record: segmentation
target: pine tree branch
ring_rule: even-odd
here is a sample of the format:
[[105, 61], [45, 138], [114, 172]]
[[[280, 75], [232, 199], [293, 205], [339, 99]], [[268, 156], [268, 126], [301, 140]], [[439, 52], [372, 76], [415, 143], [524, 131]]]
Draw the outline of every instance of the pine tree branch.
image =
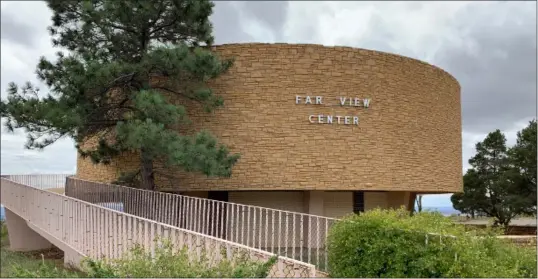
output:
[[115, 119], [113, 120], [103, 120], [99, 121], [99, 120], [96, 121], [92, 121], [86, 124], [88, 126], [93, 126], [108, 127], [114, 126], [120, 121], [124, 119]]
[[[131, 33], [136, 34], [138, 33], [135, 29], [120, 25], [105, 21], [94, 21], [96, 22], [91, 22], [99, 26], [101, 25], [99, 24], [104, 24], [110, 27], [125, 31]], [[73, 9], [70, 11], [77, 15], [81, 19], [85, 17], [81, 12], [75, 9]], [[96, 7], [98, 7], [97, 4]]]
[[103, 88], [102, 89], [95, 92], [95, 94], [89, 94], [89, 96], [101, 96], [105, 95], [110, 92], [115, 88], [119, 87], [124, 86], [124, 87], [133, 83], [136, 72], [132, 72], [132, 73], [125, 74], [120, 76], [116, 78], [112, 81], [108, 83], [108, 85]]
[[[152, 27], [155, 27], [159, 20], [162, 19], [161, 17], [164, 11], [165, 11], [164, 7], [163, 2], [160, 2], [160, 4], [157, 13], [156, 17], [155, 17], [153, 22], [151, 23]], [[151, 32], [150, 33], [151, 35]]]
[[118, 29], [135, 34], [139, 33], [135, 30], [126, 26], [123, 26], [119, 25], [109, 22], [103, 22], [110, 27]]
[[171, 89], [167, 87], [161, 86], [152, 87], [155, 89], [165, 90], [165, 91], [176, 94], [176, 95], [185, 97], [191, 100], [196, 101], [200, 101], [196, 99], [196, 98], [185, 93], [182, 93]]
[[[126, 2], [104, 1], [74, 1], [48, 0], [48, 6], [53, 11], [52, 24], [49, 29], [54, 45], [68, 50], [70, 54], [59, 54], [57, 62], [52, 63], [43, 58], [38, 64], [37, 77], [51, 88], [51, 95], [42, 99], [29, 87], [20, 91], [14, 86], [6, 102], [0, 102], [0, 114], [7, 118], [6, 127], [25, 128], [29, 135], [28, 142], [31, 148], [42, 148], [65, 136], [73, 136], [81, 155], [90, 157], [94, 163], [111, 163], [114, 157], [126, 151], [146, 152], [146, 162], [139, 161], [145, 167], [141, 180], [145, 188], [154, 184], [154, 175], [153, 161], [164, 160], [170, 167], [174, 166], [189, 171], [198, 171], [210, 176], [228, 176], [239, 155], [232, 155], [210, 135], [184, 136], [174, 129], [179, 120], [188, 119], [186, 107], [169, 102], [164, 95], [156, 92], [165, 92], [214, 107], [223, 102], [206, 84], [207, 80], [216, 77], [228, 69], [210, 50], [190, 51], [184, 47], [213, 41], [209, 19], [213, 4], [208, 0], [199, 0], [195, 3], [189, 0], [147, 2], [140, 0]], [[88, 153], [81, 148], [89, 138], [99, 140], [98, 146], [88, 146]], [[153, 73], [168, 81], [153, 88]], [[164, 43], [165, 47], [149, 47], [152, 43]]]
[[148, 33], [150, 34], [148, 34], [151, 39], [153, 39], [157, 38], [157, 36], [153, 37], [152, 35], [153, 35], [158, 32], [164, 29], [165, 28], [169, 27], [178, 22], [178, 17], [174, 17], [168, 24], [164, 24], [160, 26], [156, 26], [153, 30]]
[[129, 77], [129, 80], [127, 81], [122, 81], [124, 82], [128, 82], [132, 81], [136, 73], [134, 72], [130, 72], [132, 73], [125, 74], [121, 76], [118, 77], [111, 82], [110, 81], [110, 86], [112, 86], [116, 84], [117, 82], [121, 81], [126, 78]]

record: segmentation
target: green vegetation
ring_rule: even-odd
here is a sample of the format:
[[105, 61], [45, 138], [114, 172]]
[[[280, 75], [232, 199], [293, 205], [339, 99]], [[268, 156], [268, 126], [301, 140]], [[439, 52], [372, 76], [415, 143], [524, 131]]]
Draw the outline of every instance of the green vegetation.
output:
[[19, 262], [13, 261], [16, 257], [11, 257], [12, 261], [5, 264], [9, 270], [6, 277], [15, 278], [77, 278], [84, 277], [84, 273], [79, 272], [74, 270], [67, 269], [62, 266], [63, 260], [52, 261], [50, 260], [29, 260], [28, 256], [19, 255], [20, 259]]
[[396, 210], [382, 210], [378, 209], [358, 215], [350, 216], [337, 223], [331, 228], [328, 240], [329, 259], [329, 270], [331, 277], [343, 277], [347, 278], [366, 277], [374, 278], [385, 277], [392, 278], [396, 277], [465, 278], [469, 277], [482, 278], [501, 278], [505, 277], [516, 278], [536, 278], [536, 249], [521, 248], [496, 238], [501, 233], [496, 229], [473, 231], [467, 230], [461, 225], [454, 224], [452, 220], [438, 213], [424, 212], [411, 216], [404, 209]]
[[132, 249], [130, 255], [122, 259], [106, 263], [102, 261], [87, 261], [86, 264], [89, 277], [98, 278], [148, 278], [152, 277], [165, 278], [213, 278], [217, 277], [226, 278], [263, 278], [267, 277], [272, 266], [276, 263], [277, 257], [273, 257], [268, 261], [264, 263], [257, 263], [247, 259], [246, 255], [235, 255], [232, 261], [226, 260], [222, 260], [216, 265], [212, 265], [207, 253], [203, 252], [201, 258], [195, 261], [189, 260], [188, 254], [186, 249], [182, 249], [175, 251], [169, 241], [161, 240], [154, 256], [147, 252], [142, 247], [137, 246]]
[[[197, 171], [209, 176], [230, 176], [232, 168], [239, 158], [239, 154], [230, 154], [226, 147], [218, 144], [216, 139], [205, 130], [195, 134], [187, 134], [189, 121], [186, 108], [205, 107], [208, 112], [223, 105], [223, 100], [208, 86], [208, 82], [226, 72], [232, 64], [231, 60], [222, 60], [207, 47], [213, 42], [212, 27], [209, 20], [214, 4], [208, 0], [132, 0], [128, 1], [106, 0], [81, 0], [77, 1], [47, 0], [48, 6], [53, 11], [52, 24], [49, 28], [54, 46], [69, 50], [68, 54], [59, 51], [55, 62], [42, 57], [36, 71], [38, 79], [49, 87], [49, 93], [45, 96], [31, 83], [20, 86], [10, 82], [7, 100], [0, 101], [0, 117], [5, 117], [8, 130], [24, 128], [28, 134], [27, 148], [44, 148], [63, 137], [73, 137], [79, 153], [97, 163], [107, 164], [124, 152], [133, 152], [138, 159], [139, 166], [120, 176], [117, 182], [146, 189], [156, 190], [155, 177], [177, 179], [170, 176], [170, 168], [180, 168], [187, 171]], [[98, 142], [97, 146], [84, 146], [84, 142], [90, 138]]]
[[494, 218], [494, 225], [499, 225], [506, 228], [514, 217], [521, 215], [536, 215], [537, 197], [536, 193], [537, 187], [536, 181], [537, 167], [537, 123], [534, 119], [529, 125], [517, 133], [517, 142], [512, 148], [507, 148], [505, 135], [499, 130], [490, 133], [483, 141], [476, 144], [476, 154], [468, 161], [471, 166], [463, 177], [464, 193], [456, 193], [451, 198], [454, 208], [473, 217], [477, 214], [482, 214]]
[[8, 277], [17, 278], [152, 278], [212, 278], [216, 277], [227, 278], [265, 278], [278, 258], [274, 257], [264, 263], [254, 262], [242, 254], [238, 254], [231, 260], [223, 260], [211, 267], [208, 253], [202, 252], [200, 259], [189, 260], [186, 249], [175, 250], [172, 244], [166, 240], [160, 240], [154, 256], [139, 246], [135, 246], [124, 258], [108, 262], [86, 259], [83, 263], [82, 272], [63, 267], [63, 259], [57, 257], [53, 259], [47, 259], [41, 254], [46, 252], [40, 251], [32, 253], [11, 252], [7, 248], [8, 244], [6, 228], [2, 221], [1, 234], [2, 232], [1, 268], [0, 275], [4, 278]]
[[0, 220], [0, 247], [4, 247], [9, 244], [7, 228], [7, 225], [4, 220]]
[[60, 269], [49, 263], [45, 263], [29, 268], [17, 267], [12, 274], [13, 277], [22, 278], [68, 277], [101, 278], [218, 278], [266, 278], [270, 270], [277, 258], [275, 257], [264, 263], [256, 263], [244, 257], [237, 257], [232, 261], [222, 260], [217, 266], [211, 266], [208, 257], [203, 257], [198, 261], [190, 261], [186, 249], [174, 252], [170, 244], [165, 244], [156, 249], [154, 257], [139, 246], [132, 249], [129, 255], [124, 258], [110, 262], [100, 261], [96, 261], [88, 259], [83, 262], [83, 272], [76, 273]]
[[79, 277], [80, 273], [75, 271], [70, 270], [63, 267], [63, 260], [56, 254], [51, 255], [54, 250], [42, 251], [37, 251], [32, 253], [14, 252], [8, 250], [9, 242], [7, 228], [4, 222], [0, 221], [1, 246], [0, 249], [0, 277], [4, 278], [13, 277], [31, 277], [66, 278]]

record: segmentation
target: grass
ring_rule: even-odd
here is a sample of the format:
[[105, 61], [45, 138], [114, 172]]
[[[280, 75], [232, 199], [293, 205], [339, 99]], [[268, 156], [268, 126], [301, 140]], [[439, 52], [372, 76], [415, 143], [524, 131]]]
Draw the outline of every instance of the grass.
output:
[[[493, 217], [483, 216], [476, 216], [473, 218], [469, 217], [471, 216], [453, 214], [448, 217], [450, 218], [455, 222], [479, 221], [486, 221], [493, 222], [494, 218]], [[521, 219], [532, 218], [530, 219], [536, 218], [536, 215], [528, 214], [524, 214], [516, 216], [512, 220], [514, 221], [520, 219]]]
[[[21, 274], [21, 270], [37, 271], [39, 270], [41, 274], [47, 274], [47, 277], [80, 277], [78, 272], [67, 269], [63, 267], [63, 259], [53, 259], [45, 257], [40, 259], [41, 254], [37, 255], [36, 253], [29, 253], [13, 252], [8, 250], [3, 247], [1, 251], [0, 262], [0, 277], [4, 278], [15, 277], [28, 277]], [[45, 253], [47, 251], [39, 251]]]
[[127, 257], [108, 263], [86, 259], [84, 273], [63, 267], [63, 252], [56, 248], [30, 252], [14, 252], [9, 250], [9, 242], [7, 228], [4, 222], [0, 221], [1, 242], [0, 277], [5, 278], [138, 278], [157, 277], [172, 278], [176, 277], [185, 278], [265, 278], [277, 260], [276, 256], [264, 263], [260, 263], [249, 260], [247, 255], [239, 254], [231, 260], [223, 260], [215, 266], [210, 266], [209, 256], [203, 253], [198, 261], [190, 261], [185, 248], [176, 253], [169, 240], [161, 241], [155, 251], [155, 255], [144, 250], [141, 246], [135, 247]]
[[77, 277], [82, 277], [79, 272], [68, 269], [63, 266], [63, 252], [62, 252], [56, 248], [38, 251], [28, 252], [14, 252], [9, 250], [9, 243], [7, 227], [3, 221], [0, 221], [0, 229], [1, 233], [0, 246], [0, 278], [27, 277], [35, 277], [34, 274], [20, 271], [38, 271], [41, 275], [45, 274], [48, 277], [66, 277], [70, 278]]
[[448, 217], [450, 218], [455, 222], [464, 222], [472, 220], [483, 220], [492, 221], [493, 219], [493, 218], [485, 216], [477, 216], [473, 218], [469, 217], [471, 216], [467, 216], [461, 215], [459, 216], [455, 214], [453, 214]]

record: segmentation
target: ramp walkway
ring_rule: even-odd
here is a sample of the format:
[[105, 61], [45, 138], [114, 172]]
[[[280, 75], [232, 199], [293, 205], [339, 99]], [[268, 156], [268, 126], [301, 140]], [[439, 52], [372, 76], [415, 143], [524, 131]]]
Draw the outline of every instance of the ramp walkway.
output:
[[[76, 179], [68, 175], [10, 175], [0, 177], [1, 202], [5, 208], [11, 250], [28, 251], [49, 248], [53, 245], [65, 252], [65, 262], [77, 266], [84, 257], [96, 259], [115, 259], [121, 257], [135, 244], [140, 244], [148, 251], [154, 252], [157, 244], [154, 240], [158, 238], [168, 238], [178, 247], [185, 247], [191, 257], [199, 257], [204, 250], [212, 263], [216, 264], [226, 257], [230, 259], [241, 254], [257, 261], [266, 261], [275, 254], [280, 255], [268, 277], [325, 277], [326, 273], [318, 271], [312, 262], [326, 261], [326, 256], [321, 253], [329, 223], [321, 223], [322, 217], [249, 206], [142, 190], [107, 184], [100, 184]], [[56, 189], [65, 187], [65, 195]], [[314, 235], [308, 229], [319, 228]]]

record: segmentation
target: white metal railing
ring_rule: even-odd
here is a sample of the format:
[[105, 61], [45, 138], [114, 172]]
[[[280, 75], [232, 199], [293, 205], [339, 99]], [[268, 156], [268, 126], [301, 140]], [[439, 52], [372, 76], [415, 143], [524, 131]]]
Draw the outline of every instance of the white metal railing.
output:
[[66, 182], [66, 178], [73, 175], [71, 174], [37, 174], [33, 175], [2, 175], [2, 178], [6, 178], [6, 179], [36, 188], [41, 189], [65, 188]]
[[[96, 205], [101, 209], [130, 216], [137, 216], [144, 220], [151, 220], [162, 225], [166, 224], [175, 229], [185, 230], [224, 240], [267, 252], [314, 265], [318, 271], [327, 272], [327, 254], [326, 239], [329, 229], [338, 219], [300, 213], [253, 206], [160, 192], [137, 189], [117, 185], [81, 180], [68, 175], [12, 175], [3, 177], [15, 181], [29, 183], [33, 188], [44, 189], [61, 187], [59, 181], [66, 181], [65, 192], [67, 196]], [[416, 232], [425, 236], [423, 240], [427, 246], [430, 241], [441, 241], [445, 238], [454, 238], [454, 236], [422, 232]]]
[[[34, 225], [74, 248], [82, 254], [95, 259], [101, 258], [110, 259], [119, 258], [135, 244], [140, 244], [149, 251], [154, 251], [156, 243], [152, 240], [156, 238], [167, 238], [171, 240], [175, 247], [186, 247], [191, 255], [199, 256], [203, 249], [210, 252], [209, 256], [212, 263], [216, 264], [224, 257], [233, 257], [239, 253], [246, 253], [251, 259], [259, 261], [268, 259], [275, 254], [261, 250], [169, 224], [173, 215], [159, 216], [167, 212], [157, 209], [160, 214], [152, 216], [169, 220], [168, 224], [161, 222], [110, 209], [71, 197], [43, 190], [38, 186], [29, 186], [12, 180], [13, 176], [1, 179], [1, 202], [5, 207]], [[280, 257], [270, 272], [270, 277], [316, 277], [316, 270], [314, 265], [302, 262], [285, 257]], [[111, 189], [122, 189], [124, 194], [131, 193], [134, 200], [123, 199], [127, 202], [148, 199], [148, 195], [138, 191], [127, 192], [124, 187], [109, 187], [108, 190], [104, 188], [95, 188], [90, 191], [78, 192], [79, 195], [85, 194], [89, 196], [100, 193], [96, 190], [102, 190], [107, 194], [121, 193]], [[198, 226], [199, 230], [204, 225], [200, 220], [190, 220], [189, 227]], [[183, 208], [194, 208], [194, 203], [190, 202], [190, 207]], [[172, 202], [174, 199], [166, 200], [161, 202]], [[153, 198], [165, 196], [155, 195]], [[180, 201], [176, 196], [175, 202]], [[195, 215], [188, 215], [192, 219]], [[170, 210], [171, 206], [164, 208]], [[197, 201], [200, 206], [202, 201]]]
[[327, 254], [326, 239], [329, 229], [338, 219], [300, 213], [234, 203], [161, 192], [144, 190], [110, 184], [82, 180], [69, 176], [66, 187], [66, 195], [95, 204], [101, 204], [113, 209], [200, 233], [214, 236], [219, 238], [312, 264], [320, 271], [327, 271]]

